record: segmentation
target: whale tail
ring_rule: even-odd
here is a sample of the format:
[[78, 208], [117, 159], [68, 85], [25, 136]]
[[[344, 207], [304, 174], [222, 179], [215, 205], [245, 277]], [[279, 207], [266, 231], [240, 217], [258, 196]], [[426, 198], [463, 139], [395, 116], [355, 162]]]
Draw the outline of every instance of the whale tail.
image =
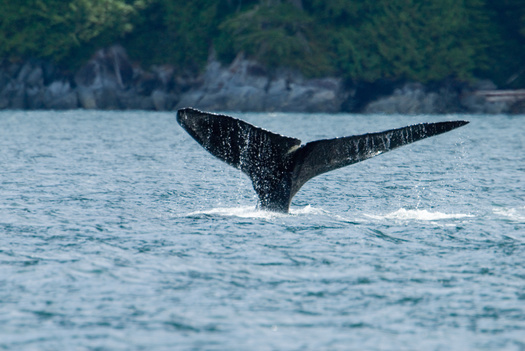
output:
[[301, 140], [276, 134], [229, 116], [204, 112], [191, 108], [184, 108], [177, 111], [177, 121], [197, 142], [213, 155], [248, 175], [259, 198], [258, 206], [262, 209], [281, 212], [288, 212], [292, 198], [308, 180], [318, 175], [365, 160], [396, 148], [425, 138], [444, 133], [469, 123], [468, 121], [451, 121], [419, 124], [370, 134], [314, 141], [301, 146]]

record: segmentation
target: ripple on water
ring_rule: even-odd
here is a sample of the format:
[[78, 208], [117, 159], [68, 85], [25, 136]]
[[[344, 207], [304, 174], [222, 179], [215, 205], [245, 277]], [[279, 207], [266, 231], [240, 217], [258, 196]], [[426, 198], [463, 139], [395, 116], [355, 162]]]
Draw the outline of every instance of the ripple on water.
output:
[[[461, 116], [472, 121], [467, 127], [314, 179], [296, 195], [289, 215], [255, 210], [255, 195], [246, 176], [209, 156], [177, 126], [172, 113], [78, 111], [25, 113], [0, 110], [0, 143], [3, 149], [0, 202], [0, 350], [171, 350], [175, 349], [256, 350], [274, 349], [307, 350], [466, 350], [523, 350], [525, 315], [523, 286], [524, 228], [523, 186], [518, 169], [525, 163], [523, 145], [522, 119], [506, 117]], [[243, 118], [261, 126], [308, 140], [361, 133], [439, 119], [454, 119], [458, 116], [393, 116], [242, 114]]]

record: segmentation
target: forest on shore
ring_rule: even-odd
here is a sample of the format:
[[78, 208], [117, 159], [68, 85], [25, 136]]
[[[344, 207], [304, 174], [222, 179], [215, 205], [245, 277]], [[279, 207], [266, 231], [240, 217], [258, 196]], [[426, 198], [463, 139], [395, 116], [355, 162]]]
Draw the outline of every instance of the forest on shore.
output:
[[145, 67], [164, 64], [172, 65], [177, 72], [196, 74], [204, 68], [211, 52], [223, 63], [230, 63], [240, 52], [271, 69], [283, 67], [297, 70], [307, 77], [336, 76], [354, 82], [372, 82], [382, 79], [417, 81], [425, 84], [450, 79], [466, 81], [474, 77], [493, 80], [501, 88], [525, 88], [525, 2], [521, 0], [376, 0], [198, 0], [192, 1], [170, 0], [0, 0], [0, 62], [11, 62], [33, 58], [49, 60], [59, 66], [74, 70], [86, 62], [97, 49], [116, 44], [123, 45], [132, 60]]

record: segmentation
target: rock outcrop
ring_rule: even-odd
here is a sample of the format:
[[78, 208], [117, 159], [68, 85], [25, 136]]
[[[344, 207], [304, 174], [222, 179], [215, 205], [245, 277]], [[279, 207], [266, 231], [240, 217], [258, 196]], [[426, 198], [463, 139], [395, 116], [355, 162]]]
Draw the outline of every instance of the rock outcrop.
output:
[[496, 85], [490, 81], [486, 80], [479, 80], [469, 84], [463, 83], [451, 82], [443, 83], [439, 87], [432, 89], [419, 83], [406, 83], [393, 90], [391, 94], [375, 99], [367, 104], [360, 112], [369, 113], [400, 114], [422, 114], [457, 113], [494, 114], [514, 113], [515, 114], [525, 113], [525, 101], [512, 99], [488, 99], [484, 93], [485, 91], [492, 92], [497, 91]]
[[29, 60], [25, 62], [14, 62], [0, 61], [0, 109], [51, 109], [60, 110], [81, 108], [85, 109], [122, 110], [128, 109], [168, 111], [183, 107], [193, 107], [205, 110], [222, 111], [344, 112], [399, 114], [472, 113], [525, 113], [525, 101], [487, 99], [481, 92], [497, 88], [491, 82], [481, 81], [471, 84], [451, 81], [431, 86], [410, 82], [381, 82], [352, 85], [345, 84], [342, 79], [331, 77], [316, 79], [308, 79], [296, 71], [283, 68], [271, 70], [252, 60], [246, 58], [241, 54], [230, 64], [226, 66], [211, 58], [203, 72], [198, 75], [177, 72], [171, 65], [156, 66], [146, 70], [131, 62], [123, 48], [118, 46], [99, 50], [83, 67], [74, 73], [64, 71], [47, 62], [40, 60]]
[[174, 69], [169, 66], [155, 67], [150, 71], [144, 71], [139, 67], [132, 64], [123, 48], [119, 46], [114, 46], [109, 48], [100, 50], [82, 67], [74, 74], [61, 71], [52, 65], [40, 60], [30, 60], [24, 63], [14, 63], [4, 62], [0, 64], [0, 109], [54, 109], [58, 110], [82, 108], [87, 109], [115, 110], [119, 109], [172, 110], [178, 99], [177, 93], [170, 91], [169, 85], [172, 81]]
[[261, 65], [240, 55], [227, 68], [212, 58], [203, 73], [197, 77], [189, 74], [175, 76], [173, 67], [168, 65], [154, 67], [147, 71], [136, 65], [132, 64], [123, 48], [118, 45], [97, 51], [90, 60], [74, 74], [66, 74], [42, 61], [29, 61], [23, 64], [5, 63], [0, 66], [0, 109], [73, 109], [77, 108], [109, 110], [134, 109], [163, 111], [188, 106], [209, 110], [325, 112], [339, 112], [345, 97], [342, 81], [336, 78], [306, 79], [299, 73], [284, 69], [271, 73]]
[[339, 112], [346, 97], [341, 80], [335, 78], [313, 79], [306, 79], [300, 74], [284, 69], [271, 73], [258, 63], [244, 58], [243, 55], [239, 55], [229, 67], [224, 67], [218, 62], [214, 60], [210, 61], [201, 79], [202, 83], [181, 96], [177, 107], [190, 106], [205, 110], [265, 111], [302, 112]]
[[51, 65], [38, 60], [30, 60], [23, 63], [8, 63], [4, 62], [0, 64], [0, 109], [68, 109], [77, 108], [78, 104], [77, 98], [67, 78], [56, 71], [56, 69]]
[[168, 66], [164, 67], [155, 67], [152, 71], [147, 72], [131, 63], [124, 49], [118, 45], [107, 49], [99, 50], [89, 62], [76, 73], [74, 79], [79, 97], [80, 107], [87, 109], [102, 109], [106, 110], [127, 109], [152, 110], [171, 110], [175, 104], [177, 97], [174, 93], [169, 92], [168, 85], [173, 75], [173, 68]]
[[480, 80], [463, 89], [460, 99], [460, 103], [464, 110], [470, 113], [483, 114], [495, 114], [510, 113], [513, 106], [513, 103], [509, 101], [491, 101], [479, 93], [485, 91], [489, 91], [497, 89], [496, 85], [492, 82], [487, 80]]
[[364, 112], [367, 113], [404, 114], [428, 114], [438, 110], [440, 102], [438, 94], [433, 92], [431, 93], [427, 93], [423, 85], [415, 83], [413, 84], [406, 84], [400, 88], [395, 89], [392, 95], [384, 97], [370, 103], [365, 107]]

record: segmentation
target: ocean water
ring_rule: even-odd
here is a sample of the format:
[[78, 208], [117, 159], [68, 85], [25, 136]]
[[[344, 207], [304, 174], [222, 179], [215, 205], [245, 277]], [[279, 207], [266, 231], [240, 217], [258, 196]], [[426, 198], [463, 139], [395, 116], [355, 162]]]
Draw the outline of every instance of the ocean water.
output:
[[259, 126], [307, 141], [383, 130], [421, 122], [461, 119], [471, 120], [469, 125], [318, 177], [308, 182], [294, 198], [290, 215], [255, 211], [256, 198], [248, 177], [211, 156], [178, 126], [172, 113], [75, 111], [61, 112], [26, 112], [0, 111], [0, 350], [525, 350], [525, 116], [494, 116], [472, 115], [417, 116], [270, 114], [232, 114]]

